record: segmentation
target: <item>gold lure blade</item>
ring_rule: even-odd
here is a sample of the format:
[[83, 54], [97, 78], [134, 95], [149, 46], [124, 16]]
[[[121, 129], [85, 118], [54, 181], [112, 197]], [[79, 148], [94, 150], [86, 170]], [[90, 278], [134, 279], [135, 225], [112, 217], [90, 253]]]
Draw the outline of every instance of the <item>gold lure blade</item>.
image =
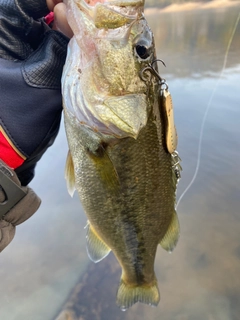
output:
[[174, 122], [174, 116], [172, 100], [170, 92], [166, 89], [162, 90], [162, 95], [163, 109], [165, 113], [166, 129], [166, 143], [168, 151], [172, 154], [176, 149], [177, 148], [178, 138], [176, 128]]

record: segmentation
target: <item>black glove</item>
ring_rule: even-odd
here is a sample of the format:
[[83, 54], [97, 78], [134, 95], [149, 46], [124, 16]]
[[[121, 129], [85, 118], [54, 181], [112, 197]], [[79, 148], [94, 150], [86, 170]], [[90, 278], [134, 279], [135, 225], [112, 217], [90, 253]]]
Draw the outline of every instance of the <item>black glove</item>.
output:
[[[45, 22], [43, 17], [49, 13], [45, 0], [0, 0], [0, 88], [1, 101], [0, 116], [0, 159], [4, 161], [0, 166], [0, 252], [12, 239], [15, 232], [15, 225], [21, 223], [27, 219], [36, 211], [40, 204], [40, 200], [30, 188], [26, 187], [33, 177], [36, 164], [46, 150], [54, 141], [59, 129], [62, 108], [61, 87], [61, 79], [62, 69], [65, 61], [67, 46], [69, 39], [59, 32], [51, 29]], [[9, 194], [4, 189], [6, 177], [16, 183], [25, 194], [21, 199], [7, 199]], [[12, 205], [6, 214], [6, 201]]]
[[49, 13], [45, 0], [1, 0], [0, 5], [0, 91], [1, 98], [0, 121], [0, 158], [7, 164], [15, 170], [22, 185], [26, 186], [33, 178], [35, 165], [49, 146], [53, 143], [59, 129], [62, 108], [61, 87], [61, 79], [62, 69], [65, 61], [67, 46], [69, 39], [59, 32], [53, 30], [45, 23], [43, 18], [39, 20], [38, 19]]

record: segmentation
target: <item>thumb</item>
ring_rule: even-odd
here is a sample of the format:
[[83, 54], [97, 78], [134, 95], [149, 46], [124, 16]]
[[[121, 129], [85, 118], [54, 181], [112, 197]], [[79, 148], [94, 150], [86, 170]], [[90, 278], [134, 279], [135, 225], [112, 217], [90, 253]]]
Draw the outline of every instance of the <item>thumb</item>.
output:
[[63, 1], [61, 0], [46, 0], [46, 2], [47, 6], [50, 11], [53, 11], [55, 6]]
[[66, 5], [63, 3], [58, 3], [54, 8], [54, 20], [53, 29], [59, 31], [69, 38], [71, 38], [73, 35], [72, 29], [70, 27], [67, 21], [66, 14]]

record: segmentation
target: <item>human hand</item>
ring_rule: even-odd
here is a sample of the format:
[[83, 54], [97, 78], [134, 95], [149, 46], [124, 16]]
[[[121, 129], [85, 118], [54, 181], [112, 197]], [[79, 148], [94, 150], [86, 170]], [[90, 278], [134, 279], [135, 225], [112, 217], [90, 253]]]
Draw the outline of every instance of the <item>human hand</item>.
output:
[[[12, 169], [18, 185], [34, 198], [34, 205], [28, 205], [27, 195], [17, 204], [11, 208], [3, 218], [0, 215], [0, 251], [10, 242], [15, 232], [15, 226], [30, 217], [37, 209], [40, 203], [39, 199], [27, 186], [34, 176], [34, 169], [37, 163], [47, 149], [54, 141], [59, 129], [62, 109], [61, 84], [62, 69], [65, 62], [66, 52], [70, 34], [70, 30], [65, 18], [65, 8], [62, 1], [46, 0], [1, 0], [0, 5], [0, 89], [1, 104], [0, 115], [0, 157], [8, 171]], [[43, 17], [48, 14], [50, 9], [55, 11], [57, 17], [53, 29], [46, 24]], [[1, 189], [0, 203], [4, 201], [5, 192]], [[10, 199], [13, 204], [15, 199]]]
[[47, 0], [47, 5], [49, 9], [49, 10], [54, 12], [54, 20], [53, 29], [61, 32], [65, 35], [70, 38], [73, 36], [73, 33], [67, 21], [66, 14], [66, 6], [62, 1], [58, 0]]
[[[40, 205], [41, 201], [32, 189], [28, 187], [22, 187], [18, 178], [15, 172], [8, 167], [4, 162], [0, 160], [0, 180], [2, 185], [0, 185], [0, 252], [11, 242], [15, 234], [16, 226], [22, 223], [29, 218], [36, 212]], [[12, 195], [14, 192], [14, 198]]]

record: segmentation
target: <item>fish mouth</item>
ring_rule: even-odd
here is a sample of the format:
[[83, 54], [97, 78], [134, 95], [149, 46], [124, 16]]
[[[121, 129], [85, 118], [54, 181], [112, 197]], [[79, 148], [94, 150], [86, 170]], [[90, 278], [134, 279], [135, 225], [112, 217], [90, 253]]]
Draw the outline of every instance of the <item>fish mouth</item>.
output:
[[87, 15], [94, 23], [97, 28], [113, 29], [118, 28], [136, 21], [137, 18], [143, 11], [144, 4], [145, 0], [81, 0], [79, 1], [75, 0], [77, 5], [79, 9]]

